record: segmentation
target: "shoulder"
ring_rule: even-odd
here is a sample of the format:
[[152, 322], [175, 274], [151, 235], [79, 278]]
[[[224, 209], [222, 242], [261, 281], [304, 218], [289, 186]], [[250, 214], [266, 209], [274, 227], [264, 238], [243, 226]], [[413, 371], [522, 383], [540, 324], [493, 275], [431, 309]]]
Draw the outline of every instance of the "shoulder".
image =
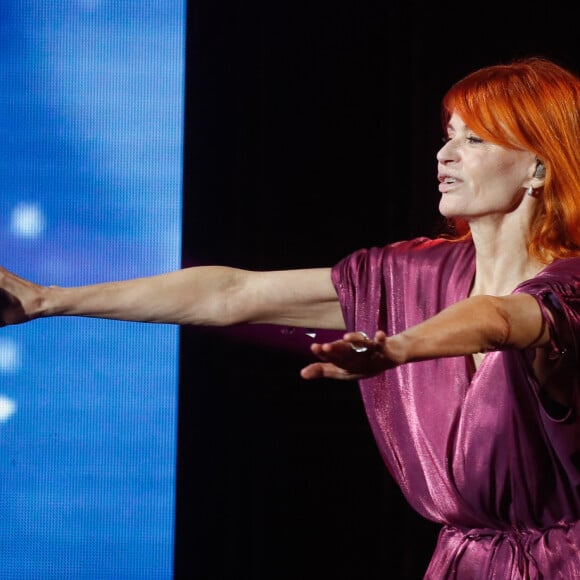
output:
[[418, 294], [446, 289], [441, 295], [450, 296], [457, 292], [462, 296], [466, 291], [464, 287], [470, 283], [474, 270], [474, 249], [471, 241], [452, 241], [440, 238], [435, 239], [420, 237], [383, 246], [358, 250], [346, 257], [332, 268], [332, 281], [337, 289], [355, 288], [373, 295], [396, 289], [398, 293], [412, 292]]
[[571, 257], [557, 260], [548, 265], [538, 273], [535, 277], [523, 282], [516, 288], [516, 292], [526, 292], [535, 294], [544, 291], [556, 291], [560, 293], [572, 294], [574, 295], [580, 291], [580, 257]]
[[381, 247], [362, 248], [350, 254], [341, 260], [335, 267], [347, 264], [358, 264], [365, 263], [372, 265], [393, 263], [399, 265], [407, 263], [419, 264], [423, 263], [428, 264], [443, 263], [447, 258], [472, 260], [474, 255], [473, 245], [471, 241], [453, 241], [442, 238], [417, 237], [412, 239], [395, 242]]
[[548, 326], [554, 349], [561, 352], [577, 349], [575, 336], [580, 336], [580, 257], [574, 257], [557, 260], [547, 266], [533, 278], [522, 283], [515, 289], [514, 293], [528, 293], [535, 297], [540, 307], [545, 321]]
[[546, 278], [559, 277], [573, 281], [580, 282], [580, 256], [568, 258], [560, 259], [553, 262], [544, 268], [538, 275], [539, 278]]
[[548, 308], [554, 317], [556, 312], [565, 313], [569, 319], [573, 317], [577, 319], [578, 330], [580, 330], [580, 257], [574, 257], [557, 260], [548, 265], [534, 277], [521, 283], [514, 291], [514, 293], [527, 293], [536, 297], [540, 304]]

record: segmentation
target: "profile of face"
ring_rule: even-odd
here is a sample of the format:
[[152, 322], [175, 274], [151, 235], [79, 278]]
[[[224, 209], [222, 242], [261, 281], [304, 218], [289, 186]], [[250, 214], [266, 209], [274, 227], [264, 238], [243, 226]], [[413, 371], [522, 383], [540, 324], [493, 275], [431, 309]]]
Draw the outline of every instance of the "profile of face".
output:
[[481, 138], [470, 129], [455, 111], [449, 120], [445, 142], [437, 154], [439, 190], [441, 194], [439, 209], [442, 215], [448, 218], [462, 218], [471, 223], [475, 220], [486, 219], [500, 220], [519, 211], [526, 203], [525, 190], [529, 187], [539, 187], [539, 182], [535, 176], [538, 162], [533, 152], [522, 149], [509, 149]]

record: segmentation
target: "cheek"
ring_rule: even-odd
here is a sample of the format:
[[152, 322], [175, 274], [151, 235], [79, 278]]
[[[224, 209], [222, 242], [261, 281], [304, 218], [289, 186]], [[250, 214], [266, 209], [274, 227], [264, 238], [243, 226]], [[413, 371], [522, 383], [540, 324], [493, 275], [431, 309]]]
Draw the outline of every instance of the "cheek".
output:
[[507, 187], [520, 185], [526, 176], [528, 168], [527, 160], [524, 162], [520, 155], [514, 154], [513, 156], [504, 154], [496, 158], [494, 163], [487, 168], [487, 171], [497, 179], [501, 180]]
[[501, 161], [494, 165], [493, 170], [496, 177], [503, 180], [510, 177], [514, 172], [515, 164], [507, 161]]
[[462, 177], [466, 186], [467, 186], [471, 189], [475, 187], [477, 189], [481, 185], [492, 179], [498, 170], [497, 164], [491, 164], [479, 158], [464, 158], [462, 169]]
[[496, 160], [496, 162], [491, 162], [474, 164], [466, 174], [466, 187], [471, 190], [474, 197], [485, 197], [494, 196], [494, 194], [508, 190], [516, 189], [515, 184], [519, 183], [520, 179], [515, 167], [513, 163], [503, 160]]

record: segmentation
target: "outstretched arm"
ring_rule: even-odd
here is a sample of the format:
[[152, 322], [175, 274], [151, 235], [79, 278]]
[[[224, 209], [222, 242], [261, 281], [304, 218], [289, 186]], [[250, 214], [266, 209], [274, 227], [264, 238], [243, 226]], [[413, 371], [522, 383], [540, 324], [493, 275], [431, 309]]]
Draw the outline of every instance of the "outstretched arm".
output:
[[491, 350], [516, 349], [545, 346], [549, 342], [548, 330], [543, 320], [540, 308], [535, 298], [523, 293], [501, 297], [487, 296], [475, 296], [456, 303], [431, 318], [396, 335], [388, 337], [380, 330], [371, 341], [358, 332], [346, 333], [342, 340], [322, 344], [314, 343], [310, 349], [321, 361], [309, 365], [302, 370], [301, 374], [304, 379], [327, 378], [350, 380], [376, 375], [387, 369], [410, 362], [428, 359], [484, 353]]
[[67, 288], [42, 286], [21, 278], [4, 268], [0, 268], [0, 321], [3, 325], [20, 323], [47, 316], [81, 316], [143, 322], [221, 326], [243, 323], [268, 323], [316, 328], [345, 329], [337, 296], [331, 281], [330, 270], [325, 268], [265, 272], [256, 272], [220, 266], [199, 266], [150, 277]]

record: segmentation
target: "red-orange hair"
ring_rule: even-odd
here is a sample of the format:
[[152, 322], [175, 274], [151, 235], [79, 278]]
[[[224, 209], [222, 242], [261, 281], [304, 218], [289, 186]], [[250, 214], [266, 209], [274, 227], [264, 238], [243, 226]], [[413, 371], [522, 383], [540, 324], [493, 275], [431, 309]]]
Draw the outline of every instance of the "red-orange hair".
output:
[[[516, 60], [510, 63], [485, 67], [468, 75], [453, 85], [443, 98], [443, 127], [446, 128], [451, 114], [455, 111], [470, 129], [484, 139], [507, 148], [530, 150], [545, 166], [545, 183], [538, 196], [538, 209], [532, 221], [529, 242], [530, 254], [545, 263], [580, 253], [580, 78], [556, 63], [541, 57], [530, 57]], [[456, 226], [459, 233], [466, 231], [466, 225], [458, 222]]]

